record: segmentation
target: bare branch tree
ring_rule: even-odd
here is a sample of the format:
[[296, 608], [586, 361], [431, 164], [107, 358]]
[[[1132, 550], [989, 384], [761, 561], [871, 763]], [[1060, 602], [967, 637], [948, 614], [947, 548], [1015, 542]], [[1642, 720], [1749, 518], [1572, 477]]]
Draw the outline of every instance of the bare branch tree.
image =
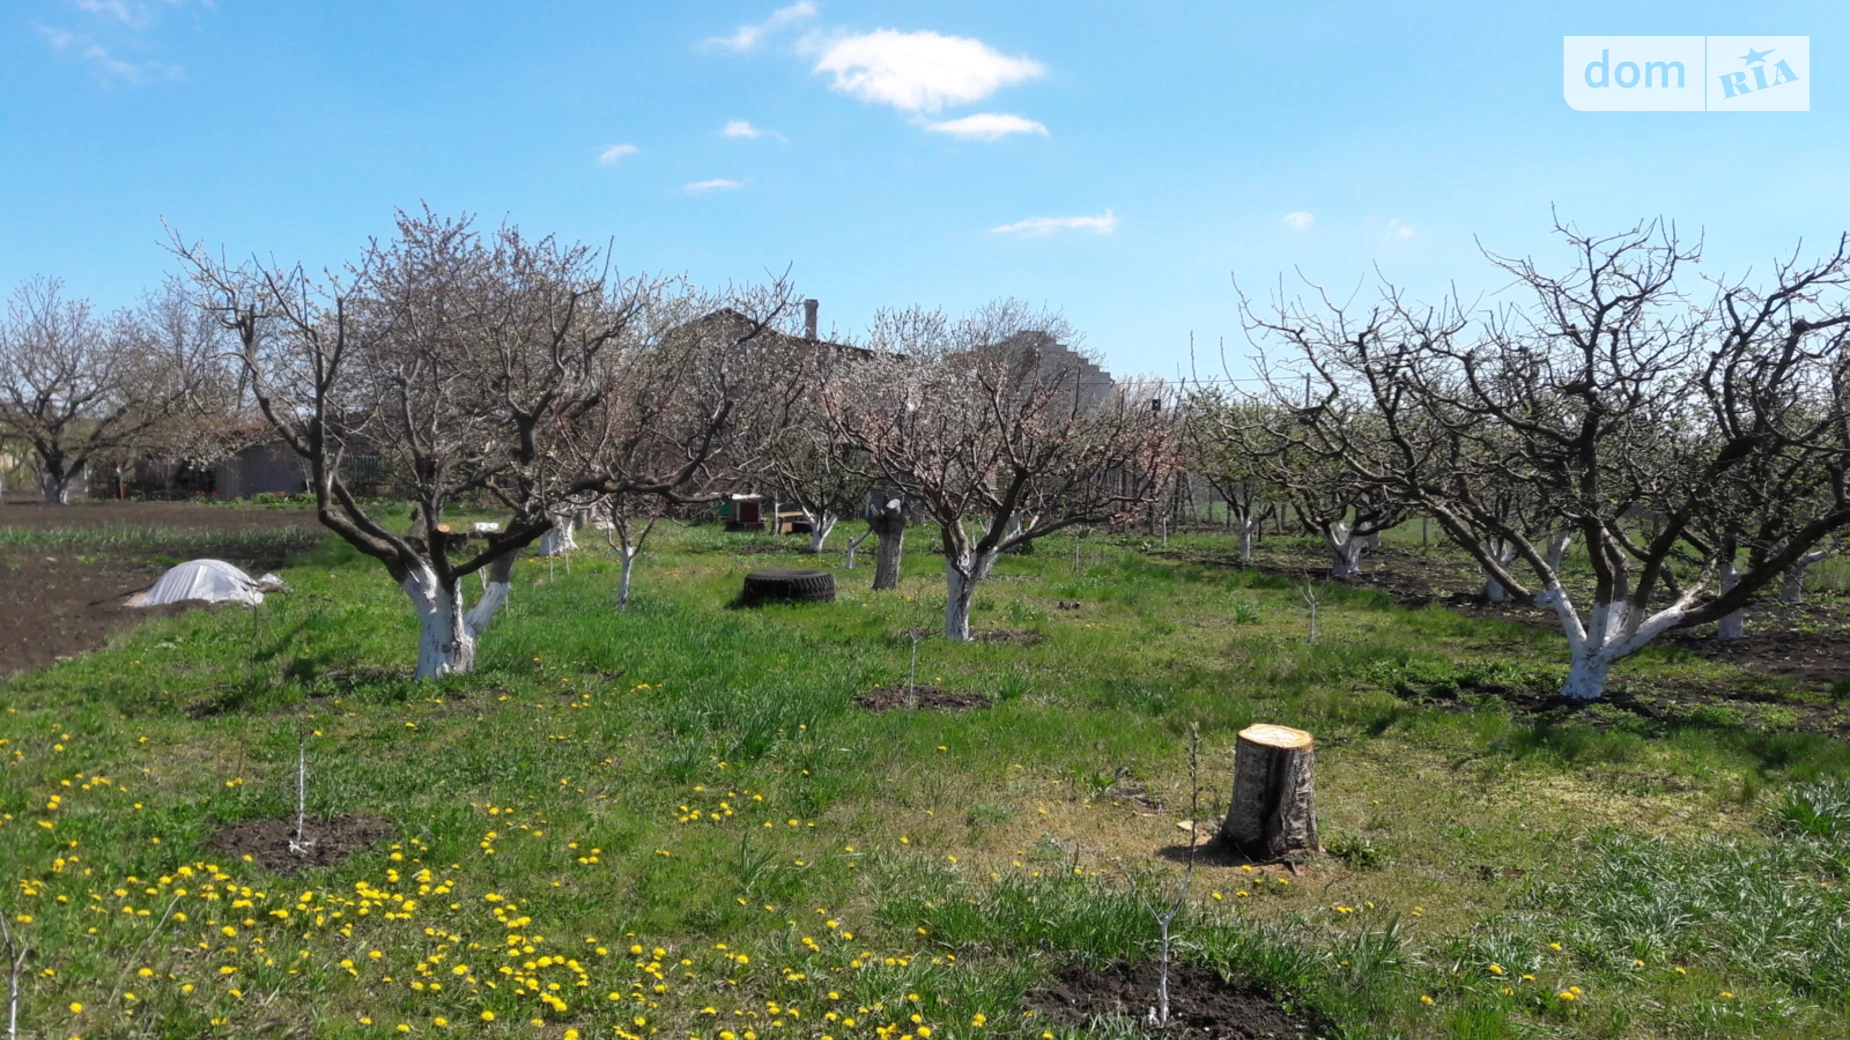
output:
[[[1176, 469], [1178, 446], [1173, 397], [1162, 384], [1127, 383], [1113, 386], [1089, 359], [1063, 346], [1077, 338], [1061, 316], [1001, 300], [955, 322], [921, 310], [882, 313], [871, 336], [878, 356], [853, 366], [823, 394], [829, 420], [866, 455], [871, 477], [902, 492], [907, 503], [938, 525], [947, 562], [946, 637], [970, 640], [969, 613], [975, 590], [1002, 552], [1080, 523], [1128, 522], [1161, 497]], [[974, 538], [969, 524], [980, 517]]]
[[[471, 671], [478, 639], [506, 599], [515, 554], [548, 532], [559, 509], [630, 491], [667, 493], [702, 467], [717, 442], [731, 408], [708, 400], [687, 455], [669, 473], [626, 470], [627, 452], [655, 439], [611, 418], [635, 402], [632, 359], [652, 359], [670, 340], [652, 333], [682, 317], [672, 282], [613, 276], [596, 250], [525, 235], [511, 224], [480, 234], [469, 218], [447, 219], [426, 211], [399, 214], [393, 240], [371, 243], [346, 271], [312, 279], [304, 269], [255, 260], [233, 265], [175, 237], [172, 248], [190, 270], [204, 305], [237, 337], [239, 355], [261, 412], [278, 438], [306, 462], [320, 521], [360, 552], [379, 561], [409, 597], [420, 620], [419, 677]], [[353, 453], [377, 456], [387, 479], [413, 503], [411, 530], [389, 530], [354, 491], [344, 466]], [[478, 549], [450, 529], [444, 514], [453, 503], [469, 499], [498, 503], [510, 516]], [[465, 609], [461, 578], [487, 568], [489, 579], [481, 601]], [[587, 427], [597, 451], [581, 448]]]
[[52, 504], [68, 503], [72, 482], [93, 465], [130, 463], [142, 452], [155, 451], [163, 433], [172, 437], [204, 402], [203, 390], [217, 361], [216, 338], [188, 321], [169, 293], [152, 296], [141, 308], [99, 317], [88, 301], [66, 298], [60, 281], [40, 278], [21, 284], [9, 299], [0, 332], [0, 431], [29, 446], [35, 460], [45, 502]]
[[[1850, 327], [1850, 241], [1816, 263], [1780, 262], [1764, 290], [1739, 282], [1715, 286], [1706, 303], [1693, 303], [1677, 282], [1677, 272], [1698, 255], [1662, 224], [1651, 223], [1605, 238], [1556, 227], [1577, 258], [1566, 276], [1547, 275], [1532, 261], [1491, 256], [1533, 300], [1488, 311], [1468, 333], [1458, 307], [1412, 308], [1390, 287], [1364, 320], [1349, 322], [1326, 297], [1321, 311], [1337, 317], [1317, 325], [1288, 311], [1262, 329], [1289, 344], [1301, 370], [1312, 371], [1320, 398], [1299, 412], [1299, 442], [1390, 497], [1423, 508], [1511, 596], [1555, 610], [1572, 651], [1563, 697], [1582, 700], [1601, 696], [1610, 667], [1668, 630], [1726, 619], [1850, 521], [1850, 365], [1843, 349]], [[1589, 612], [1583, 617], [1560, 569], [1567, 536], [1586, 545], [1593, 585]], [[1344, 419], [1365, 414], [1366, 436]], [[1523, 499], [1526, 509], [1502, 508], [1510, 494]]]

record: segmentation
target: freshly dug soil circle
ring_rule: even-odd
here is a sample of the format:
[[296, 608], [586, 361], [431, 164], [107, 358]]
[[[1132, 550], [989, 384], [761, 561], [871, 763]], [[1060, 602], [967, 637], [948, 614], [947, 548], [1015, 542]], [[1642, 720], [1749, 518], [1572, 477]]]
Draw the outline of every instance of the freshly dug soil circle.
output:
[[345, 814], [333, 820], [308, 820], [304, 836], [310, 844], [301, 853], [290, 849], [295, 837], [295, 818], [244, 821], [223, 828], [206, 841], [208, 847], [242, 859], [247, 856], [259, 866], [285, 875], [310, 867], [330, 866], [389, 837], [396, 828], [392, 820], [368, 814]]
[[1148, 1011], [1157, 1004], [1160, 967], [1155, 960], [1134, 966], [1118, 965], [1100, 972], [1074, 964], [1061, 970], [1052, 986], [1028, 992], [1023, 1001], [1052, 1023], [1067, 1026], [1081, 1026], [1118, 1016], [1131, 1019], [1148, 1035], [1202, 1037], [1230, 1040], [1278, 1040], [1314, 1036], [1318, 1023], [1301, 1013], [1287, 1011], [1265, 991], [1231, 985], [1206, 968], [1190, 964], [1171, 964], [1169, 982], [1171, 1023], [1166, 1030], [1145, 1026]]
[[911, 705], [911, 695], [916, 694], [916, 709], [958, 712], [993, 707], [993, 700], [985, 694], [957, 692], [926, 686], [913, 687], [910, 695], [907, 686], [879, 687], [856, 696], [853, 700], [856, 705], [875, 713], [896, 710], [908, 710]]

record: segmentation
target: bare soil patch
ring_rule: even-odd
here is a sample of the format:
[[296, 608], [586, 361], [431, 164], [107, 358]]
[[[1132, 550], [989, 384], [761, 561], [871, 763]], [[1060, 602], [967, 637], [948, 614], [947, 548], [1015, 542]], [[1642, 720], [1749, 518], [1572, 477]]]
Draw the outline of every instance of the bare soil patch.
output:
[[1026, 993], [1024, 1002], [1053, 1024], [1077, 1027], [1100, 1024], [1112, 1018], [1128, 1019], [1147, 1035], [1201, 1037], [1229, 1040], [1271, 1040], [1315, 1035], [1320, 1023], [1302, 1013], [1288, 1010], [1264, 990], [1230, 984], [1208, 969], [1187, 963], [1171, 964], [1169, 980], [1171, 1022], [1163, 1031], [1147, 1025], [1147, 1016], [1158, 1000], [1159, 967], [1155, 960], [1134, 966], [1119, 965], [1100, 971], [1072, 964], [1060, 971], [1052, 985]]
[[261, 867], [281, 874], [291, 874], [307, 868], [333, 865], [390, 837], [396, 827], [393, 821], [379, 816], [364, 814], [346, 814], [331, 820], [308, 820], [305, 829], [305, 844], [292, 849], [296, 833], [295, 819], [252, 820], [226, 826], [212, 836], [206, 843], [209, 848], [243, 859], [247, 857]]
[[929, 686], [917, 686], [913, 688], [882, 686], [858, 695], [853, 700], [856, 705], [873, 712], [884, 712], [894, 710], [931, 710], [955, 712], [989, 708], [993, 706], [993, 699], [984, 694], [951, 691]]
[[[18, 533], [75, 531], [87, 536], [65, 544], [25, 541], [21, 544], [0, 544], [0, 677], [17, 671], [39, 669], [104, 645], [114, 635], [154, 617], [170, 615], [187, 607], [133, 609], [122, 606], [122, 598], [153, 583], [172, 562], [203, 557], [221, 558], [257, 573], [281, 567], [290, 551], [315, 545], [323, 535], [312, 514], [302, 510], [218, 507], [169, 502], [101, 502], [58, 507], [14, 502], [0, 506], [0, 529]], [[275, 534], [258, 542], [236, 540], [252, 533]], [[111, 538], [111, 532], [136, 532], [135, 538]]]
[[1791, 679], [1804, 685], [1829, 687], [1850, 677], [1850, 634], [1842, 631], [1806, 630], [1773, 627], [1780, 618], [1776, 612], [1761, 618], [1750, 612], [1747, 634], [1739, 640], [1685, 637], [1676, 640], [1678, 646], [1707, 660], [1719, 662], [1768, 675]]

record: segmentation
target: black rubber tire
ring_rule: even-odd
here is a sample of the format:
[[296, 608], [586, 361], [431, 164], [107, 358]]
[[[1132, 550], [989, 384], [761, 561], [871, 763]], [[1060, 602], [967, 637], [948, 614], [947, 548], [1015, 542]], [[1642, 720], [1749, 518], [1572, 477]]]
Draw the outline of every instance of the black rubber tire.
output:
[[834, 575], [827, 571], [811, 569], [771, 569], [747, 573], [738, 602], [743, 606], [751, 606], [766, 602], [834, 602], [836, 593]]

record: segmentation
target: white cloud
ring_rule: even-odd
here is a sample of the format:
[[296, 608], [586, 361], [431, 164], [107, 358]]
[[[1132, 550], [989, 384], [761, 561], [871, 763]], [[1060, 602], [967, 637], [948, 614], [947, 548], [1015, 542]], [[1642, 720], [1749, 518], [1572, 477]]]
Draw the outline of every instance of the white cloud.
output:
[[139, 27], [147, 24], [150, 15], [146, 7], [139, 5], [132, 7], [123, 0], [75, 0], [75, 5], [78, 9], [97, 16], [112, 19], [130, 27]]
[[1063, 230], [1088, 230], [1101, 235], [1113, 233], [1119, 221], [1110, 209], [1103, 214], [1095, 216], [1048, 217], [1034, 217], [989, 229], [989, 233], [1004, 234], [1017, 234], [1029, 237], [1044, 237]]
[[1293, 211], [1285, 215], [1282, 219], [1282, 223], [1295, 230], [1305, 230], [1313, 223], [1315, 218], [1312, 213], [1305, 211]]
[[767, 137], [782, 141], [788, 140], [782, 134], [775, 131], [757, 127], [745, 120], [731, 120], [726, 123], [722, 131], [723, 137], [734, 138], [753, 139]]
[[691, 182], [684, 185], [684, 189], [687, 193], [699, 195], [717, 191], [729, 191], [741, 188], [743, 183], [725, 178], [715, 178], [701, 181]]
[[107, 77], [131, 84], [141, 84], [160, 79], [178, 79], [181, 75], [181, 67], [154, 61], [130, 62], [118, 58], [107, 48], [89, 37], [54, 27], [41, 25], [37, 27], [41, 36], [53, 50], [74, 55], [91, 64]]
[[1024, 133], [1037, 133], [1046, 137], [1050, 133], [1044, 124], [1017, 115], [994, 113], [980, 113], [956, 119], [927, 123], [926, 130], [961, 137], [985, 140], [995, 140], [1011, 134]]
[[1397, 218], [1392, 218], [1385, 224], [1383, 241], [1412, 239], [1416, 232], [1414, 227]]
[[612, 166], [619, 164], [624, 158], [638, 153], [640, 149], [633, 144], [623, 143], [610, 146], [602, 151], [598, 157], [598, 162], [603, 165]]
[[816, 16], [820, 12], [813, 0], [800, 0], [798, 2], [776, 10], [763, 22], [742, 26], [729, 36], [712, 37], [703, 42], [703, 47], [710, 50], [723, 50], [739, 53], [744, 53], [757, 49], [772, 32], [786, 25]]
[[1046, 68], [1029, 58], [1004, 55], [979, 40], [924, 31], [912, 32], [882, 29], [868, 33], [843, 37], [826, 43], [813, 71], [833, 74], [832, 89], [864, 100], [882, 103], [910, 112], [937, 112], [946, 105], [980, 101], [1002, 87], [1042, 77]]

